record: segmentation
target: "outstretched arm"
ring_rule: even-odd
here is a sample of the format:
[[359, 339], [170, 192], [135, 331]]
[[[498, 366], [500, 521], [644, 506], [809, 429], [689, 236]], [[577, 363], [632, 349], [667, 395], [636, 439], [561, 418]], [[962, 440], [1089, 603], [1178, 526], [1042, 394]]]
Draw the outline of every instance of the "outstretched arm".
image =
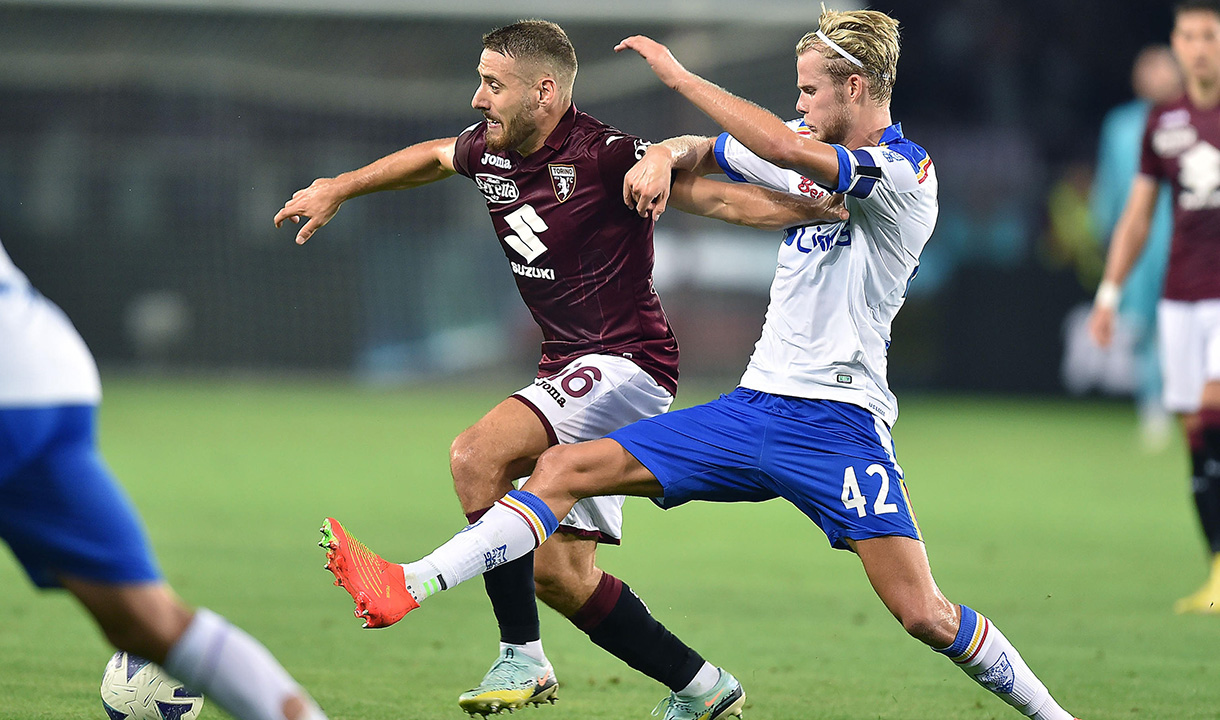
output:
[[760, 157], [784, 168], [795, 170], [815, 181], [833, 187], [838, 183], [839, 166], [837, 153], [831, 145], [792, 133], [779, 117], [749, 101], [734, 95], [684, 68], [665, 46], [645, 36], [636, 35], [625, 39], [615, 47], [615, 52], [630, 49], [640, 54], [664, 83], [681, 94], [730, 134]]
[[849, 218], [841, 194], [815, 199], [779, 192], [752, 185], [722, 182], [706, 179], [685, 171], [679, 171], [673, 179], [671, 199], [673, 206], [685, 212], [713, 218], [734, 224], [766, 230], [775, 230], [821, 222], [837, 222]]
[[345, 201], [354, 197], [380, 191], [412, 188], [448, 177], [455, 172], [453, 161], [455, 138], [446, 138], [416, 144], [398, 151], [359, 169], [331, 178], [318, 178], [308, 187], [297, 191], [274, 217], [274, 223], [277, 228], [287, 219], [299, 224], [301, 216], [309, 219], [296, 235], [296, 244], [303, 244], [319, 229], [328, 223]]
[[1099, 288], [1089, 320], [1089, 330], [1095, 342], [1102, 347], [1108, 346], [1113, 336], [1115, 315], [1122, 285], [1141, 254], [1145, 246], [1159, 190], [1157, 182], [1147, 175], [1137, 174], [1133, 180], [1126, 204], [1112, 235], [1102, 282]]

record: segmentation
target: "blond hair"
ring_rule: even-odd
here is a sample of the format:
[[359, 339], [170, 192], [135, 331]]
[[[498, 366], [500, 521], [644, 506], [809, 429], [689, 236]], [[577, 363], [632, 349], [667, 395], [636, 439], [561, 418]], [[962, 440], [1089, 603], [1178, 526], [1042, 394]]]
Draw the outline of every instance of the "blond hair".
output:
[[899, 21], [881, 12], [865, 10], [851, 11], [827, 10], [823, 4], [818, 30], [845, 52], [861, 62], [861, 68], [818, 37], [816, 32], [807, 33], [796, 45], [797, 57], [814, 48], [827, 62], [827, 70], [836, 80], [843, 81], [853, 74], [863, 75], [868, 82], [870, 96], [877, 105], [886, 105], [890, 100], [895, 79], [900, 48]]

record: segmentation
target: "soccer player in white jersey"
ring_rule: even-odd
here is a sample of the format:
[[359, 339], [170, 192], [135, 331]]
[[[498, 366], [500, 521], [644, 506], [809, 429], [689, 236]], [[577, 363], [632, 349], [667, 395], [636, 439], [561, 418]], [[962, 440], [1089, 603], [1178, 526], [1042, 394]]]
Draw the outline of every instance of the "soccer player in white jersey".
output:
[[200, 692], [239, 720], [326, 720], [323, 713], [261, 643], [213, 612], [187, 608], [163, 579], [134, 508], [105, 465], [96, 447], [96, 417], [101, 391], [96, 365], [84, 342], [64, 313], [31, 286], [0, 245], [0, 535], [38, 588], [64, 588], [75, 595], [116, 648], [154, 661], [191, 689]]
[[[577, 499], [610, 492], [646, 496], [665, 509], [691, 500], [756, 501], [783, 496], [821, 527], [833, 547], [855, 551], [880, 598], [910, 634], [950, 658], [974, 680], [1025, 715], [1040, 720], [1071, 720], [1005, 637], [984, 615], [946, 600], [935, 583], [888, 432], [898, 410], [885, 378], [889, 329], [937, 216], [935, 171], [925, 151], [905, 138], [890, 118], [889, 101], [898, 55], [898, 22], [879, 11], [823, 12], [817, 29], [797, 44], [798, 109], [804, 116], [795, 129], [768, 112], [686, 71], [661, 44], [637, 35], [616, 48], [638, 51], [661, 78], [730, 133], [713, 141], [681, 137], [648, 154], [626, 180], [625, 198], [643, 214], [662, 210], [670, 166], [709, 171], [717, 165], [731, 177], [803, 193], [846, 192], [851, 219], [785, 233], [762, 336], [738, 389], [713, 402], [637, 422], [600, 440], [548, 449], [522, 488], [509, 493], [486, 515], [422, 560], [405, 566], [407, 581], [416, 588], [451, 586], [532, 549], [544, 540]], [[725, 671], [709, 694], [690, 700], [672, 697], [665, 717], [708, 720], [739, 713], [744, 697], [740, 683]]]

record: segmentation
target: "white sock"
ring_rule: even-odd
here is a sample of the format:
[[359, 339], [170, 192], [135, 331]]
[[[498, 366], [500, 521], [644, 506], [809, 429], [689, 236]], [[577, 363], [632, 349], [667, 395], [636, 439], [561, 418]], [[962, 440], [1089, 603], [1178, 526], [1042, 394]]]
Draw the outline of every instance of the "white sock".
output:
[[1007, 703], [1034, 720], [1074, 720], [1073, 716], [1062, 709], [1050, 695], [1048, 690], [1025, 663], [1016, 649], [1000, 631], [986, 618], [966, 606], [961, 605], [962, 618], [957, 637], [951, 647], [937, 650], [954, 661], [968, 675], [985, 688]]
[[404, 571], [404, 579], [407, 589], [417, 602], [422, 602], [426, 598], [447, 588], [440, 576], [440, 571], [431, 563], [426, 560], [427, 559], [401, 565]]
[[262, 644], [217, 614], [201, 608], [168, 654], [164, 666], [167, 671], [186, 686], [202, 694], [239, 720], [284, 720], [283, 703], [291, 697], [299, 695], [306, 703], [305, 720], [325, 720], [325, 715]]
[[512, 649], [514, 652], [526, 655], [544, 665], [550, 665], [546, 657], [543, 648], [541, 640], [535, 640], [522, 644], [500, 642], [500, 649], [501, 653], [508, 649]]
[[469, 525], [421, 561], [404, 566], [404, 572], [427, 571], [420, 563], [427, 563], [436, 569], [445, 588], [450, 588], [505, 563], [523, 556], [536, 548], [557, 528], [558, 522], [553, 513], [537, 496], [525, 491], [512, 490], [477, 521]]
[[705, 662], [690, 683], [675, 694], [684, 698], [693, 698], [706, 693], [720, 680], [720, 669], [706, 661]]

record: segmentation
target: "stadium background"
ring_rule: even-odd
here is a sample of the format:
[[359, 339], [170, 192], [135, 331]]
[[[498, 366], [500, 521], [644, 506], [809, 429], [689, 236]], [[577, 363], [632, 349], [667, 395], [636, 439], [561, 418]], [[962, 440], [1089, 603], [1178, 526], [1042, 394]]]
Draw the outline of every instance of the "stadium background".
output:
[[[494, 652], [495, 627], [480, 583], [463, 584], [388, 631], [359, 631], [347, 594], [329, 585], [314, 530], [327, 514], [343, 519], [367, 543], [396, 561], [422, 556], [462, 522], [446, 474], [448, 441], [532, 372], [539, 338], [515, 293], [477, 191], [462, 178], [409, 192], [358, 198], [304, 248], [270, 221], [287, 196], [316, 177], [351, 169], [416, 140], [456, 133], [479, 118], [469, 107], [480, 33], [523, 16], [553, 17], [570, 31], [581, 59], [576, 102], [599, 117], [649, 138], [715, 129], [654, 79], [639, 59], [613, 56], [611, 46], [630, 32], [654, 33], [694, 69], [789, 118], [794, 114], [792, 47], [818, 11], [813, 0], [620, 0], [614, 3], [434, 0], [0, 0], [0, 240], [39, 287], [68, 311], [98, 356], [106, 385], [100, 432], [105, 456], [140, 508], [168, 579], [189, 603], [217, 610], [261, 638], [336, 720], [453, 720], [453, 697], [476, 679]], [[1170, 3], [1139, 0], [898, 0], [885, 4], [907, 27], [893, 114], [934, 155], [942, 184], [940, 222], [894, 332], [892, 376], [904, 410], [894, 436], [941, 588], [994, 618], [1068, 709], [1089, 720], [1218, 720], [1220, 627], [1215, 617], [1173, 616], [1170, 605], [1202, 579], [1203, 554], [1187, 482], [1187, 459], [1176, 444], [1158, 453], [1141, 452], [1129, 403], [1058, 398], [1063, 314], [1092, 294], [1102, 255], [1085, 219], [1084, 195], [1103, 111], [1129, 97], [1129, 67], [1138, 47], [1168, 37]], [[626, 543], [598, 555], [602, 566], [631, 583], [669, 627], [748, 686], [747, 719], [999, 720], [1017, 716], [906, 635], [878, 601], [851, 554], [828, 551], [817, 530], [784, 503], [688, 506], [663, 513], [630, 498]], [[684, 349], [682, 406], [710, 398], [739, 375], [760, 327], [777, 239], [669, 212], [658, 227], [658, 284]], [[7, 551], [0, 555], [0, 720], [102, 719], [96, 688], [110, 647], [65, 593], [37, 593]], [[544, 638], [564, 684], [561, 703], [543, 714], [592, 720], [643, 717], [663, 694], [552, 612], [542, 612]], [[210, 705], [203, 720], [227, 718]]]
[[[414, 141], [455, 134], [479, 118], [469, 107], [480, 33], [521, 16], [544, 16], [564, 23], [582, 60], [575, 93], [578, 106], [622, 129], [654, 140], [683, 132], [713, 133], [714, 126], [656, 80], [638, 58], [613, 55], [615, 41], [640, 31], [668, 42], [691, 68], [786, 117], [796, 116], [792, 48], [817, 15], [813, 2], [527, 2], [176, 0], [3, 2], [0, 14], [0, 237], [19, 266], [74, 319], [105, 370], [270, 373], [311, 371], [389, 382], [489, 368], [528, 368], [539, 336], [518, 299], [475, 188], [459, 179], [407, 193], [385, 194], [350, 202], [316, 239], [301, 249], [269, 220], [290, 194], [315, 178], [352, 169]], [[1102, 112], [1129, 97], [1129, 66], [1138, 47], [1168, 37], [1168, 5], [1135, 0], [956, 1], [884, 3], [906, 26], [893, 116], [933, 154], [942, 184], [940, 221], [895, 331], [890, 363], [894, 388], [1058, 393], [1063, 314], [1092, 293], [1102, 254], [1086, 223], [1083, 194]], [[739, 373], [758, 333], [774, 262], [775, 238], [672, 213], [659, 225], [657, 282], [684, 350], [684, 374], [730, 379]]]

